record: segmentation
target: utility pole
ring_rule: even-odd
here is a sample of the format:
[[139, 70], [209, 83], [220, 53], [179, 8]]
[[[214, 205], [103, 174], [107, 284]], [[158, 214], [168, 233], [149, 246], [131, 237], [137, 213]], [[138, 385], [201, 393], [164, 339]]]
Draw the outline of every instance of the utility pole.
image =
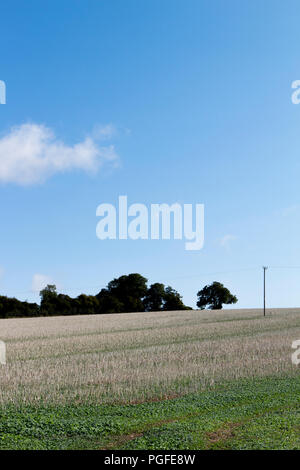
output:
[[266, 270], [269, 268], [265, 266], [263, 266], [263, 274], [264, 272], [263, 279], [264, 287], [263, 291], [264, 301], [264, 318], [266, 315], [266, 309], [265, 294], [265, 278]]

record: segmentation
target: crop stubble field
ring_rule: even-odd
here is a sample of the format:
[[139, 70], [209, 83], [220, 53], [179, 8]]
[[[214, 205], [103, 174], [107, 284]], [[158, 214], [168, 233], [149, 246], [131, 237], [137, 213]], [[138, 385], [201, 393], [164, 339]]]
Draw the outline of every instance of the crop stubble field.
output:
[[[241, 310], [161, 312], [0, 320], [0, 339], [5, 341], [7, 346], [7, 366], [0, 366], [0, 405], [1, 409], [0, 448], [229, 448], [300, 448], [299, 395], [299, 368], [291, 363], [292, 342], [300, 338], [300, 309], [275, 309], [264, 319], [261, 310]], [[254, 427], [251, 441], [251, 422]], [[229, 401], [225, 407], [226, 397]], [[275, 424], [279, 420], [279, 428]]]

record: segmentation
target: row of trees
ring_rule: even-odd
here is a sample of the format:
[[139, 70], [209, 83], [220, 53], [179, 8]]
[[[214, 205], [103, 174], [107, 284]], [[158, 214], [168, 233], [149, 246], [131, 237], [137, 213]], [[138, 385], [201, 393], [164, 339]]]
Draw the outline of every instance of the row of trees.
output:
[[78, 297], [74, 299], [62, 294], [57, 294], [55, 286], [49, 285], [41, 291], [41, 305], [40, 307], [42, 315], [57, 315], [57, 311], [62, 315], [87, 314], [121, 313], [130, 312], [156, 311], [169, 310], [181, 310], [190, 309], [190, 307], [185, 306], [179, 293], [170, 287], [166, 287], [162, 284], [158, 283], [152, 284], [148, 289], [147, 284], [147, 279], [136, 273], [125, 275], [113, 280], [95, 296], [89, 296], [82, 294]]
[[0, 318], [21, 317], [32, 317], [40, 315], [40, 310], [39, 305], [35, 303], [23, 302], [15, 298], [9, 298], [5, 296], [0, 296]]
[[[181, 295], [171, 287], [160, 283], [155, 283], [147, 287], [147, 279], [139, 274], [127, 274], [113, 280], [95, 296], [82, 294], [74, 299], [64, 294], [58, 294], [55, 285], [49, 285], [40, 292], [41, 304], [22, 302], [14, 298], [8, 298], [0, 295], [0, 318], [66, 315], [80, 315], [114, 313], [183, 310], [191, 310], [191, 308], [183, 304]], [[222, 304], [236, 303], [237, 299], [222, 284], [215, 282], [209, 286], [205, 286], [198, 294], [197, 306], [201, 309], [208, 307], [213, 309], [222, 308]]]

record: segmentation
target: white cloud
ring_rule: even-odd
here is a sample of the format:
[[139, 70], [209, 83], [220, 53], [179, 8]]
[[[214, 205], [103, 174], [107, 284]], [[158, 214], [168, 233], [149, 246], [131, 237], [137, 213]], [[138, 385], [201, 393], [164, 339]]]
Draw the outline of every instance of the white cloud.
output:
[[228, 248], [232, 240], [233, 241], [237, 239], [236, 235], [228, 234], [224, 236], [220, 239], [220, 245], [223, 247]]
[[53, 284], [54, 283], [52, 279], [48, 276], [41, 274], [37, 274], [34, 274], [32, 281], [32, 292], [38, 293], [49, 284]]
[[104, 126], [100, 125], [96, 125], [93, 130], [92, 135], [95, 140], [107, 140], [117, 135], [117, 129], [111, 124], [109, 124]]
[[[24, 185], [34, 184], [42, 182], [53, 174], [77, 169], [92, 173], [94, 173], [106, 162], [111, 162], [116, 164], [118, 160], [118, 156], [113, 145], [99, 146], [93, 137], [87, 137], [82, 141], [70, 147], [56, 138], [54, 133], [48, 128], [43, 125], [31, 123], [28, 123], [12, 128], [8, 134], [0, 138], [0, 182], [6, 182]], [[112, 132], [110, 128], [104, 129], [103, 132], [107, 138]]]

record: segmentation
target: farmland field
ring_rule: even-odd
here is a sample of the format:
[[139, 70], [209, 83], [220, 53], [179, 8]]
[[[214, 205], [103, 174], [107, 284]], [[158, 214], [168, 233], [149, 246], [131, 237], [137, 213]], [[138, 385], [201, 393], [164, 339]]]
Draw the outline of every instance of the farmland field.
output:
[[161, 312], [0, 320], [0, 339], [7, 343], [7, 364], [0, 367], [0, 449], [257, 449], [300, 449], [300, 390], [299, 367], [291, 363], [292, 341], [300, 339], [300, 309], [273, 309], [264, 319], [261, 310], [243, 310]]

